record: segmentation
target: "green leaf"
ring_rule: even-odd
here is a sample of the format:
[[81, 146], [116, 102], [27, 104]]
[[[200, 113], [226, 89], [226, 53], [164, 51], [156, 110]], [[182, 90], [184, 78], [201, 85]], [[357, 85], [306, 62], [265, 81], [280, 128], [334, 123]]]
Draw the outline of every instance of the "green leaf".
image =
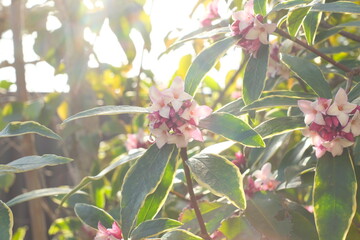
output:
[[290, 233], [292, 226], [291, 222], [285, 211], [283, 211], [283, 204], [278, 196], [271, 192], [257, 192], [248, 201], [248, 206], [244, 213], [246, 217], [256, 229], [270, 239], [289, 239]]
[[9, 188], [13, 185], [16, 177], [15, 174], [11, 173], [7, 174], [0, 174], [0, 190], [5, 190], [3, 191], [8, 192]]
[[21, 227], [17, 228], [16, 232], [13, 235], [12, 240], [24, 240], [26, 235], [27, 229], [28, 231], [28, 226], [23, 226], [25, 227]]
[[242, 112], [240, 111], [245, 105], [244, 101], [241, 98], [234, 101], [230, 102], [214, 112], [222, 112], [231, 114], [235, 116], [238, 116], [242, 114]]
[[295, 37], [297, 34], [300, 28], [300, 27], [308, 13], [310, 9], [310, 7], [306, 7], [302, 8], [297, 8], [292, 11], [291, 10], [288, 14], [287, 21], [287, 26], [289, 33], [292, 37]]
[[360, 96], [360, 83], [357, 83], [351, 90], [348, 95], [348, 101], [351, 102], [353, 101]]
[[291, 70], [307, 84], [316, 92], [319, 97], [331, 99], [332, 97], [331, 90], [323, 75], [321, 71], [317, 66], [310, 62], [301, 58], [288, 55], [282, 53], [282, 60], [289, 68]]
[[149, 113], [147, 109], [142, 107], [132, 106], [122, 105], [124, 106], [106, 106], [98, 107], [86, 110], [78, 113], [68, 118], [63, 121], [63, 124], [78, 119], [95, 116], [106, 115], [115, 115], [129, 113]]
[[303, 159], [303, 155], [310, 145], [309, 141], [306, 141], [306, 139], [303, 139], [303, 140], [299, 142], [291, 149], [287, 152], [286, 151], [285, 155], [281, 161], [279, 166], [278, 169], [278, 175], [277, 179], [280, 181], [285, 181], [285, 175], [287, 168], [291, 168], [292, 166], [296, 166], [300, 165], [300, 161]]
[[69, 193], [72, 189], [66, 188], [62, 188], [58, 187], [60, 188], [47, 188], [39, 189], [31, 191], [18, 195], [12, 199], [7, 202], [7, 204], [10, 208], [11, 207], [20, 203], [43, 197], [52, 196]]
[[[248, 105], [241, 109], [241, 112], [245, 112], [264, 109], [272, 107], [297, 107], [297, 101], [303, 99], [303, 98], [292, 97], [286, 96], [266, 96], [268, 97], [261, 98]], [[311, 100], [313, 99], [307, 98]]]
[[250, 154], [248, 154], [246, 163], [248, 167], [252, 170], [256, 168], [257, 166], [261, 166], [267, 162], [271, 157], [275, 155], [275, 154], [280, 148], [284, 143], [289, 136], [289, 134], [285, 134], [277, 136], [271, 138], [266, 141], [266, 146], [265, 148], [261, 148], [251, 149]]
[[91, 182], [99, 180], [105, 176], [107, 174], [116, 168], [126, 163], [134, 160], [140, 157], [144, 152], [143, 150], [140, 150], [126, 156], [121, 156], [115, 159], [114, 160], [110, 165], [101, 171], [101, 172], [94, 176], [90, 176], [84, 177], [78, 185], [73, 188], [70, 192], [65, 195], [61, 201], [60, 205], [61, 205], [73, 194], [84, 187]]
[[6, 240], [11, 240], [12, 236], [13, 220], [13, 216], [12, 212], [8, 206], [3, 202], [0, 199], [0, 223], [1, 221], [0, 228], [0, 233], [1, 239]]
[[236, 141], [241, 143], [246, 146], [255, 147], [263, 147], [265, 146], [264, 142], [259, 134], [255, 131], [246, 123], [240, 119], [230, 114], [226, 113], [214, 113], [199, 122], [199, 127], [207, 129], [213, 132], [221, 135], [228, 139]]
[[160, 210], [164, 203], [171, 189], [175, 175], [177, 167], [178, 151], [176, 148], [173, 152], [168, 164], [167, 165], [164, 174], [160, 183], [157, 187], [156, 190], [147, 197], [144, 204], [140, 210], [138, 216], [137, 220], [137, 224], [141, 223], [147, 220], [153, 219]]
[[221, 197], [225, 196], [226, 198], [236, 206], [241, 209], [246, 209], [246, 202], [242, 181], [243, 178], [238, 168], [232, 163], [228, 160], [218, 155], [212, 154], [200, 154], [194, 156], [189, 159], [187, 163], [193, 175], [197, 182], [203, 186], [208, 189], [214, 194]]
[[42, 136], [59, 140], [61, 140], [61, 137], [46, 127], [38, 123], [33, 121], [19, 122], [15, 121], [17, 122], [10, 122], [5, 128], [0, 131], [0, 138], [3, 137], [9, 137], [22, 135], [31, 133], [35, 133]]
[[290, 214], [293, 227], [290, 239], [295, 240], [304, 240], [302, 239], [311, 240], [318, 240], [317, 232], [315, 226], [314, 218], [312, 214], [303, 207], [293, 202], [289, 202], [287, 205], [287, 212]]
[[178, 227], [182, 225], [182, 223], [171, 219], [154, 219], [156, 220], [152, 220], [141, 223], [137, 228], [135, 228], [131, 235], [131, 239], [134, 240], [140, 240], [146, 238], [155, 236], [162, 233]]
[[97, 229], [98, 224], [99, 220], [103, 226], [107, 228], [111, 228], [113, 223], [115, 222], [115, 221], [111, 215], [106, 212], [102, 209], [92, 205], [81, 203], [77, 203], [74, 209], [75, 213], [82, 222], [95, 229]]
[[147, 197], [156, 190], [156, 188], [160, 183], [164, 173], [167, 164], [174, 150], [174, 145], [165, 145], [160, 149], [154, 144], [146, 151], [128, 171], [125, 177], [123, 186], [122, 186], [120, 219], [121, 219], [123, 235], [125, 240], [129, 237], [129, 235], [135, 224], [137, 216]]
[[360, 14], [360, 5], [352, 2], [346, 1], [339, 1], [335, 2], [322, 4], [316, 4], [312, 7], [312, 11], [320, 11], [338, 13], [349, 13]]
[[255, 14], [259, 14], [263, 16], [265, 16], [267, 11], [266, 8], [266, 6], [267, 0], [254, 0], [253, 4], [254, 6], [254, 12]]
[[11, 162], [6, 165], [1, 165], [0, 163], [0, 173], [17, 173], [29, 171], [41, 168], [47, 166], [52, 166], [69, 163], [70, 162], [74, 160], [72, 159], [58, 156], [51, 154], [46, 154], [42, 156], [28, 156], [15, 160]]
[[352, 21], [348, 22], [341, 24], [336, 25], [331, 28], [337, 28], [352, 27], [360, 27], [360, 21]]
[[202, 240], [202, 238], [195, 235], [190, 232], [183, 230], [174, 230], [176, 231], [172, 231], [165, 234], [161, 237], [161, 240]]
[[255, 129], [262, 137], [264, 139], [268, 138], [288, 132], [294, 131], [300, 129], [305, 128], [304, 119], [303, 117], [281, 117], [277, 118], [271, 119], [262, 123], [258, 125]]
[[189, 93], [190, 95], [194, 96], [198, 87], [208, 72], [216, 63], [226, 52], [229, 48], [235, 44], [240, 39], [237, 37], [231, 37], [224, 39], [215, 43], [211, 46], [200, 53], [195, 59], [188, 71], [185, 80], [185, 92]]
[[323, 157], [318, 160], [318, 164], [316, 168], [313, 195], [314, 212], [316, 225], [320, 240], [334, 240], [345, 239], [356, 210], [356, 197], [357, 185], [355, 173], [351, 157], [347, 149], [341, 156], [332, 157], [330, 153], [326, 153]]
[[306, 39], [309, 45], [313, 45], [316, 35], [317, 30], [320, 23], [321, 18], [322, 14], [321, 12], [311, 12], [307, 14], [303, 22], [303, 27], [305, 34]]
[[302, 5], [307, 6], [305, 5], [312, 1], [310, 0], [289, 0], [291, 1], [282, 2], [277, 4], [269, 13], [279, 11], [284, 9], [288, 9], [299, 5]]
[[265, 82], [268, 63], [269, 49], [269, 45], [262, 45], [257, 54], [256, 59], [255, 57], [251, 57], [246, 67], [243, 82], [243, 99], [245, 104], [249, 104], [260, 97], [263, 90], [265, 86]]
[[[213, 232], [218, 229], [222, 221], [227, 218], [234, 214], [237, 208], [231, 204], [227, 204], [219, 202], [213, 202], [201, 201], [198, 205], [204, 220], [206, 228], [208, 232]], [[200, 228], [198, 222], [194, 209], [190, 208], [185, 208], [180, 214], [179, 220], [185, 224], [181, 228], [194, 232], [199, 232]]]
[[244, 216], [236, 216], [238, 217], [234, 217], [224, 220], [226, 221], [223, 221], [219, 229], [219, 231], [223, 233], [227, 240], [243, 240], [247, 239], [256, 240], [261, 240], [261, 234], [254, 229], [254, 228]]

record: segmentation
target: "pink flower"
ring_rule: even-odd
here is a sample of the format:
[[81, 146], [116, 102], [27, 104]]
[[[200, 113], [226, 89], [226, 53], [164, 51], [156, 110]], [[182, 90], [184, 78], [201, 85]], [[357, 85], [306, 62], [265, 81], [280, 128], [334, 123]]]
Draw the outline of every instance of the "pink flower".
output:
[[218, 5], [219, 0], [213, 0], [207, 7], [207, 11], [206, 16], [201, 22], [201, 23], [204, 27], [212, 25], [211, 24], [212, 20], [216, 19], [216, 18], [220, 17], [218, 11]]
[[[175, 144], [180, 148], [186, 147], [188, 143], [193, 140], [204, 141], [200, 130], [197, 126], [200, 120], [211, 114], [212, 109], [206, 106], [199, 106], [192, 98], [189, 94], [184, 91], [184, 83], [181, 78], [176, 77], [170, 87], [162, 91], [157, 90], [153, 90], [153, 93], [157, 93], [157, 97], [151, 94], [153, 104], [150, 108], [151, 112], [148, 117], [150, 121], [149, 125], [151, 133], [155, 137], [155, 141], [159, 149], [167, 143], [171, 144]], [[160, 113], [163, 110], [166, 114]]]
[[349, 122], [348, 123], [343, 130], [343, 131], [347, 133], [351, 132], [353, 135], [355, 137], [360, 135], [360, 114], [358, 109], [355, 113]]
[[172, 85], [167, 89], [163, 91], [163, 95], [164, 94], [169, 97], [168, 103], [171, 103], [173, 108], [174, 108], [175, 112], [178, 112], [182, 105], [185, 100], [189, 100], [192, 99], [192, 96], [185, 92], [184, 91], [184, 85], [183, 81], [180, 77], [176, 77], [173, 81]]
[[181, 115], [182, 118], [188, 120], [194, 119], [193, 120], [196, 126], [197, 125], [198, 125], [200, 120], [205, 118], [211, 114], [212, 110], [210, 107], [204, 105], [200, 106], [194, 101], [193, 101], [190, 106], [191, 107], [186, 108], [182, 114]]
[[122, 232], [120, 228], [116, 222], [115, 221], [112, 225], [112, 228], [107, 229], [102, 225], [100, 221], [98, 223], [98, 231], [94, 239], [95, 240], [121, 240], [122, 238]]
[[168, 141], [169, 134], [168, 133], [169, 129], [165, 123], [163, 123], [157, 128], [150, 128], [151, 132], [155, 137], [155, 141], [159, 149], [167, 143]]
[[310, 123], [314, 122], [321, 125], [325, 125], [325, 121], [323, 115], [323, 113], [325, 113], [329, 106], [331, 102], [331, 100], [329, 99], [319, 98], [314, 102], [313, 102], [305, 100], [300, 100], [298, 101], [298, 105], [300, 109], [305, 115], [305, 124], [309, 125]]
[[259, 39], [259, 41], [263, 44], [267, 44], [269, 43], [267, 37], [268, 39], [268, 34], [269, 34], [275, 31], [276, 27], [276, 24], [266, 24], [268, 23], [262, 24], [256, 17], [254, 21], [254, 26], [248, 32], [245, 37], [246, 39], [251, 40]]
[[349, 113], [350, 113], [358, 106], [355, 104], [350, 103], [349, 104], [347, 95], [344, 89], [340, 88], [337, 93], [335, 97], [335, 99], [333, 103], [329, 108], [327, 112], [327, 114], [337, 117], [341, 125], [344, 126], [348, 123], [349, 117]]
[[168, 105], [169, 101], [170, 100], [168, 96], [165, 95], [156, 88], [157, 87], [152, 86], [149, 90], [149, 95], [151, 100], [153, 104], [152, 105], [149, 109], [149, 111], [153, 112], [155, 111], [159, 111], [160, 116], [164, 117], [165, 118], [169, 118], [170, 108]]
[[352, 142], [344, 138], [338, 137], [329, 142], [324, 142], [323, 145], [326, 149], [327, 151], [331, 152], [331, 153], [333, 157], [341, 155], [343, 152], [343, 148], [349, 147], [350, 146], [354, 144], [354, 142]]
[[280, 182], [276, 180], [275, 181], [275, 177], [271, 172], [271, 163], [266, 163], [262, 166], [261, 170], [257, 170], [251, 175], [256, 178], [255, 182], [254, 183], [255, 187], [261, 190], [270, 191], [275, 190], [277, 186], [278, 186]]

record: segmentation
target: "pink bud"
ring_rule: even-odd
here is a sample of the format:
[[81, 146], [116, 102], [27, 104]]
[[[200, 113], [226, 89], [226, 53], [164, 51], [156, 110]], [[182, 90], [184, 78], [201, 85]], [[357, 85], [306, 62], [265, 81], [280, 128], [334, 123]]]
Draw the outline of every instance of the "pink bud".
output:
[[335, 127], [339, 126], [340, 123], [337, 117], [336, 116], [332, 116], [332, 120], [333, 124]]
[[173, 107], [171, 107], [170, 110], [170, 117], [175, 117], [176, 113]]
[[333, 123], [332, 118], [331, 116], [326, 116], [324, 119], [326, 123], [327, 126], [332, 127]]

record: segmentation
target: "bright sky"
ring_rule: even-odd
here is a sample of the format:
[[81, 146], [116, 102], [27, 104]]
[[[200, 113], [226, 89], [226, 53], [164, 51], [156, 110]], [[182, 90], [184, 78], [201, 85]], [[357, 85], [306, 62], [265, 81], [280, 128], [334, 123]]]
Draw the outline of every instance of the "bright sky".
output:
[[[151, 13], [152, 30], [151, 35], [152, 48], [150, 53], [146, 52], [144, 56], [143, 65], [144, 69], [151, 69], [154, 73], [155, 77], [158, 82], [166, 84], [177, 68], [180, 58], [189, 53], [194, 54], [192, 47], [190, 45], [186, 45], [158, 59], [158, 56], [165, 51], [165, 45], [163, 39], [168, 33], [176, 28], [181, 28], [185, 29], [189, 32], [200, 27], [198, 19], [202, 18], [204, 14], [204, 9], [200, 9], [194, 13], [194, 20], [190, 20], [188, 17], [193, 8], [195, 1], [191, 0], [149, 0], [145, 6], [145, 10], [150, 14], [151, 2], [153, 2]], [[67, 83], [67, 76], [63, 74], [54, 75], [54, 70], [50, 65], [45, 62], [39, 62], [35, 64], [26, 64], [26, 73], [27, 87], [28, 91], [50, 92], [55, 91], [62, 92], [66, 92], [70, 89]], [[119, 67], [127, 61], [125, 55], [117, 41], [116, 37], [111, 31], [107, 20], [105, 22], [98, 37], [87, 28], [84, 33], [84, 38], [88, 41], [94, 44], [94, 49], [98, 57], [99, 61]], [[234, 48], [227, 57], [221, 60], [222, 64], [222, 71], [218, 72], [215, 69], [208, 74], [217, 79], [224, 79], [228, 70], [237, 68], [240, 60], [240, 50]], [[12, 64], [14, 60], [13, 55], [12, 32], [7, 30], [2, 36], [0, 43], [0, 62], [6, 60]], [[33, 50], [33, 45], [37, 34], [26, 35], [23, 40], [24, 48], [24, 57], [26, 62], [39, 60], [39, 58]], [[15, 70], [11, 67], [0, 68], [0, 80], [9, 80], [15, 83]], [[142, 52], [143, 41], [139, 32], [135, 31], [131, 32], [130, 36], [135, 43], [137, 52]], [[60, 24], [56, 17], [48, 17], [47, 29], [54, 29], [58, 28]], [[140, 65], [140, 55], [134, 61], [134, 67], [133, 74], [137, 76]], [[27, 7], [44, 2], [44, 0], [27, 0]], [[97, 63], [94, 58], [90, 58], [89, 67], [96, 67]], [[4, 5], [8, 5], [11, 0], [1, 0]], [[224, 15], [229, 14], [224, 6]], [[85, 5], [90, 1], [84, 0]], [[87, 4], [90, 8], [92, 4]]]

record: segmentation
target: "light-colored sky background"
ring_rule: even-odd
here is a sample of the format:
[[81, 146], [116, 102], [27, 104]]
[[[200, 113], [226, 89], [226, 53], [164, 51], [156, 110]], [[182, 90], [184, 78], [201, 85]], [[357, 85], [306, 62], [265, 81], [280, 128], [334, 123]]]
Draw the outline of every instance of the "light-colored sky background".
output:
[[[181, 57], [189, 53], [194, 54], [193, 50], [190, 44], [186, 44], [182, 47], [165, 55], [158, 60], [158, 56], [165, 51], [164, 37], [171, 31], [177, 28], [186, 29], [182, 34], [201, 27], [199, 21], [205, 14], [205, 9], [201, 6], [195, 13], [190, 20], [189, 15], [197, 1], [191, 0], [148, 0], [145, 9], [149, 14], [151, 9], [151, 17], [152, 29], [151, 36], [152, 48], [150, 52], [145, 53], [143, 61], [143, 67], [154, 72], [155, 78], [158, 82], [166, 84], [169, 80], [178, 66], [179, 61]], [[45, 62], [39, 62], [35, 64], [26, 64], [26, 78], [28, 91], [45, 92], [53, 92], [51, 91], [65, 92], [69, 90], [67, 83], [67, 76], [63, 74], [54, 75], [54, 70], [50, 65]], [[115, 36], [111, 31], [107, 21], [106, 20], [98, 37], [87, 29], [84, 33], [84, 38], [88, 41], [95, 44], [93, 45], [99, 61], [119, 67], [126, 62], [126, 58]], [[223, 80], [228, 70], [237, 68], [240, 60], [240, 49], [233, 48], [229, 51], [229, 55], [221, 60], [222, 70], [220, 71], [213, 70], [208, 74], [216, 79]], [[13, 53], [12, 32], [7, 30], [2, 36], [0, 43], [0, 62], [5, 61], [14, 62]], [[24, 46], [24, 54], [25, 62], [29, 62], [39, 60], [39, 58], [33, 50], [36, 34], [24, 36], [23, 42]], [[15, 70], [11, 67], [0, 68], [0, 80], [7, 80], [15, 82]], [[140, 34], [136, 31], [132, 31], [130, 36], [134, 41], [138, 52], [142, 51], [143, 41]], [[60, 23], [55, 17], [48, 17], [47, 29], [56, 29]], [[228, 17], [230, 13], [226, 5], [224, 0], [220, 4], [220, 14], [224, 17]], [[140, 55], [134, 61], [134, 67], [133, 74], [137, 75], [140, 63]], [[28, 0], [26, 6], [30, 7], [36, 4], [41, 4], [45, 0]], [[92, 57], [89, 62], [89, 67], [97, 67], [97, 62]], [[11, 0], [0, 0], [5, 5], [9, 5]], [[90, 9], [92, 4], [87, 4], [87, 0], [83, 0]], [[16, 89], [14, 85], [12, 90]]]

